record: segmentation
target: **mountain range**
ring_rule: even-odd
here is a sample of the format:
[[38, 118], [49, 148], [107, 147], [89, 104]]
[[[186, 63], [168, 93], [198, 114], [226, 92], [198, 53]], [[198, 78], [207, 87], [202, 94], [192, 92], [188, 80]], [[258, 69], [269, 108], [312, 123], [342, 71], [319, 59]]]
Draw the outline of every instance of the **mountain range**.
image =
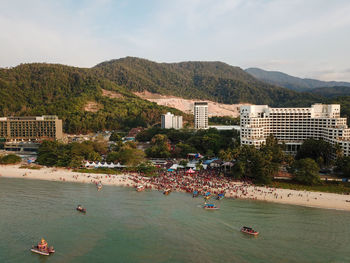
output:
[[[350, 87], [350, 82], [325, 81], [315, 80], [317, 79], [300, 78], [289, 75], [282, 72], [276, 71], [268, 71], [257, 68], [249, 68], [244, 71], [250, 74], [257, 79], [273, 85], [276, 85], [297, 91], [311, 91], [317, 88], [332, 88], [328, 90], [329, 94], [333, 87], [342, 87], [342, 92], [338, 89], [334, 89], [337, 94], [341, 93], [343, 94], [348, 92], [344, 87]], [[349, 91], [350, 94], [350, 88]]]
[[[220, 62], [200, 62], [158, 63], [143, 59], [131, 57], [102, 62], [91, 68], [81, 68], [62, 65], [41, 63], [23, 64], [12, 68], [0, 69], [0, 115], [4, 116], [19, 115], [36, 115], [55, 114], [64, 120], [64, 131], [70, 133], [82, 133], [110, 129], [126, 129], [138, 126], [149, 126], [159, 123], [161, 114], [169, 111], [184, 116], [184, 121], [191, 122], [193, 117], [175, 109], [153, 103], [136, 96], [135, 92], [149, 92], [168, 96], [169, 95], [190, 99], [210, 100], [227, 104], [242, 103], [267, 104], [273, 106], [308, 106], [316, 102], [341, 102], [346, 117], [350, 114], [350, 104], [347, 97], [329, 99], [324, 97], [327, 92], [323, 91], [323, 95], [300, 92], [261, 81], [239, 68]], [[341, 88], [337, 91], [342, 93]]]
[[266, 83], [258, 80], [238, 67], [231, 66], [222, 62], [192, 62], [170, 63], [158, 63], [143, 59], [131, 57], [102, 62], [93, 68], [97, 75], [102, 76], [131, 91], [140, 92], [147, 91], [164, 95], [171, 95], [191, 99], [198, 99], [209, 100], [229, 104], [243, 103], [266, 104], [274, 106], [305, 106], [320, 98], [312, 94], [296, 92], [288, 89]]

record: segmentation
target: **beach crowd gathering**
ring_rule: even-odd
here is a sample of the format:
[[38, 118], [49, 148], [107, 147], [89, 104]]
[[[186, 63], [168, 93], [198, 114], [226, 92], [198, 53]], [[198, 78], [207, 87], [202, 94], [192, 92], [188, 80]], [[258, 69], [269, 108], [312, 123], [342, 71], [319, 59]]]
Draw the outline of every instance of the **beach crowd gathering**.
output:
[[247, 199], [273, 202], [314, 207], [344, 210], [350, 210], [350, 195], [310, 191], [285, 189], [266, 186], [255, 186], [251, 181], [245, 180], [236, 180], [231, 177], [224, 177], [218, 169], [201, 170], [190, 174], [183, 170], [178, 170], [167, 172], [159, 170], [157, 177], [147, 177], [135, 172], [127, 172], [123, 174], [101, 174], [76, 172], [62, 168], [42, 168], [38, 170], [22, 169], [17, 165], [10, 166], [0, 166], [0, 175], [4, 177], [35, 179], [56, 181], [84, 183], [133, 187], [143, 186], [147, 189], [157, 190], [162, 192], [167, 189], [179, 192], [192, 193], [197, 190], [201, 196], [209, 192], [213, 195], [222, 194], [227, 198]]

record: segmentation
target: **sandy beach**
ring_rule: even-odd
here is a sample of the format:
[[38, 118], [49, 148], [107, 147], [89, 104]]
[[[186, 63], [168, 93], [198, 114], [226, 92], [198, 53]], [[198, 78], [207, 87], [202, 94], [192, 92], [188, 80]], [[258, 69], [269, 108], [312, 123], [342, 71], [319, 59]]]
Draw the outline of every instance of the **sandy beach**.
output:
[[10, 178], [19, 178], [32, 179], [54, 181], [70, 182], [79, 183], [94, 183], [100, 182], [104, 185], [127, 186], [133, 186], [136, 184], [131, 180], [131, 176], [124, 174], [118, 175], [94, 174], [74, 172], [71, 170], [63, 168], [53, 168], [43, 167], [40, 169], [34, 169], [20, 168], [20, 165], [0, 165], [0, 176]]
[[[258, 200], [278, 203], [330, 209], [346, 210], [350, 212], [350, 195], [345, 195], [321, 192], [301, 191], [264, 187], [248, 186], [244, 186], [239, 182], [231, 182], [226, 192], [225, 197]], [[74, 172], [70, 170], [62, 168], [48, 168], [44, 167], [40, 169], [26, 169], [20, 168], [20, 165], [0, 165], [0, 176], [10, 178], [19, 178], [43, 180], [95, 184], [100, 181], [103, 185], [108, 185], [134, 187], [140, 183], [147, 185], [150, 179], [131, 174], [109, 175], [104, 174], [84, 173]], [[134, 182], [139, 180], [139, 183]]]

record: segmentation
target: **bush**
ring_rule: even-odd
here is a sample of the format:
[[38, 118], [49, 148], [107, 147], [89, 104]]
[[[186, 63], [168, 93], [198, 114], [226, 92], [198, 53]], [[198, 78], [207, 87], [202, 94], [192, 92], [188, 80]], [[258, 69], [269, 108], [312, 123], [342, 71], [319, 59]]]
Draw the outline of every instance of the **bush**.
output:
[[7, 154], [9, 155], [2, 156], [0, 159], [0, 163], [3, 164], [15, 164], [20, 163], [22, 159], [18, 156], [14, 154]]

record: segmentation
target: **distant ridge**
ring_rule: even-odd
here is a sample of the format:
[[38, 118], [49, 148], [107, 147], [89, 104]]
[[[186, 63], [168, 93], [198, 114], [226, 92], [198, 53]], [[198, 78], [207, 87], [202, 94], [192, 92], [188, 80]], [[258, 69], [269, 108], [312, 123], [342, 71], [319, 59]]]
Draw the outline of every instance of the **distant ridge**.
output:
[[253, 76], [258, 79], [267, 83], [287, 88], [291, 90], [298, 91], [310, 91], [311, 89], [325, 87], [336, 87], [341, 86], [346, 87], [350, 87], [350, 83], [348, 82], [327, 81], [323, 81], [312, 79], [295, 77], [278, 71], [268, 71], [257, 68], [249, 68], [245, 70], [245, 71]]

